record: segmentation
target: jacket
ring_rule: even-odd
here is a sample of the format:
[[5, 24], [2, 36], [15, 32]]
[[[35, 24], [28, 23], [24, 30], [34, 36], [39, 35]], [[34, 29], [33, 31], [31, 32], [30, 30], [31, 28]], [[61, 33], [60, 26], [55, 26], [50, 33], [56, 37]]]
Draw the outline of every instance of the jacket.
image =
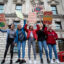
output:
[[48, 44], [52, 44], [52, 45], [56, 44], [56, 40], [58, 39], [58, 36], [54, 30], [51, 31], [51, 32], [47, 30], [47, 28], [45, 28], [45, 31], [44, 29], [46, 36], [47, 34], [47, 41], [46, 39], [47, 43]]
[[[26, 20], [24, 20], [24, 25], [22, 29], [21, 27], [21, 30], [25, 37], [25, 41], [26, 39], [26, 35], [24, 27], [26, 23]], [[16, 33], [15, 43], [18, 43], [18, 30], [17, 28]]]
[[27, 25], [26, 23], [25, 27], [24, 27], [27, 33], [27, 39], [29, 39], [30, 35], [31, 31], [32, 32], [35, 40], [37, 40], [38, 39], [37, 34], [38, 29], [39, 31], [39, 26], [37, 24], [37, 29], [33, 29], [32, 31], [29, 29], [27, 29]]
[[41, 41], [46, 40], [46, 36], [43, 30], [39, 30], [37, 33], [38, 37], [38, 41]]

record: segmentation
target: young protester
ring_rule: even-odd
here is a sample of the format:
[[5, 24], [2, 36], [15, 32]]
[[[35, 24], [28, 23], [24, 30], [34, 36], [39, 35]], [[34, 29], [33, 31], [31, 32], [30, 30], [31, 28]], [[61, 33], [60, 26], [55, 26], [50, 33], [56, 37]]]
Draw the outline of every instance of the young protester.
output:
[[40, 29], [37, 33], [38, 37], [38, 43], [40, 55], [40, 59], [42, 64], [43, 64], [43, 57], [42, 59], [43, 48], [43, 46], [46, 54], [48, 64], [49, 63], [50, 63], [48, 56], [48, 52], [47, 47], [46, 38], [47, 38], [44, 32], [44, 28], [45, 28], [43, 24], [40, 24]]
[[31, 44], [33, 48], [34, 58], [34, 64], [36, 64], [36, 44], [35, 40], [39, 39], [37, 37], [36, 31], [37, 32], [39, 30], [39, 26], [37, 24], [37, 29], [33, 29], [33, 26], [32, 25], [28, 27], [30, 28], [28, 30], [27, 27], [28, 25], [26, 23], [25, 27], [24, 27], [27, 33], [28, 45], [28, 51], [29, 63], [32, 63], [30, 55], [31, 51]]
[[[26, 42], [26, 36], [24, 28], [24, 26], [23, 27], [19, 24], [17, 27], [16, 33], [16, 37], [15, 42], [17, 44], [18, 52], [18, 61], [17, 59], [16, 63], [21, 62], [22, 63], [26, 63], [25, 58], [24, 60], [25, 56], [25, 52]], [[21, 57], [21, 44], [22, 46], [22, 60], [20, 59]], [[24, 25], [26, 24], [26, 20], [24, 20]]]
[[52, 58], [52, 49], [53, 49], [55, 56], [56, 59], [55, 62], [60, 63], [58, 59], [58, 57], [56, 47], [56, 41], [58, 38], [58, 37], [55, 31], [53, 30], [51, 25], [49, 25], [48, 28], [45, 28], [45, 32], [47, 36], [47, 42], [49, 50], [50, 63], [54, 63], [53, 59]]
[[4, 59], [2, 60], [1, 64], [4, 64], [5, 60], [9, 47], [10, 47], [10, 53], [11, 55], [10, 64], [14, 63], [12, 62], [13, 58], [13, 54], [14, 42], [16, 30], [15, 32], [14, 28], [14, 24], [13, 24], [9, 26], [11, 28], [9, 29], [5, 29], [7, 30], [0, 29], [0, 31], [4, 33], [5, 32], [7, 32], [7, 41], [5, 42], [7, 42], [5, 51], [4, 55]]

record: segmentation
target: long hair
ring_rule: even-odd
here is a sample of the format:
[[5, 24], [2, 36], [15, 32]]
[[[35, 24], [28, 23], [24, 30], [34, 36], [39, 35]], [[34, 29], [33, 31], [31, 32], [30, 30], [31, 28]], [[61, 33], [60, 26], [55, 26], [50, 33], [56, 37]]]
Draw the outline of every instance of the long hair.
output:
[[11, 29], [11, 25], [13, 25], [15, 24], [11, 24], [7, 26], [9, 27], [7, 28]]

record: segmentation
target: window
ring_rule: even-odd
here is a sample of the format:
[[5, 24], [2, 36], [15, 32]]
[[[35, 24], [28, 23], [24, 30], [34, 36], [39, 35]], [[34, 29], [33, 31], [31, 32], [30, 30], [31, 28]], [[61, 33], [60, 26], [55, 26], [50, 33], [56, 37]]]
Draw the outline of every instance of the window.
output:
[[62, 29], [61, 22], [55, 22], [56, 29]]
[[51, 9], [54, 15], [58, 14], [57, 13], [57, 10], [56, 5], [51, 5]]
[[22, 5], [21, 4], [17, 4], [16, 7], [17, 12], [18, 11], [22, 11]]
[[16, 30], [18, 24], [21, 22], [19, 21], [14, 21], [14, 24]]
[[58, 40], [59, 51], [64, 51], [64, 40], [61, 38], [62, 39]]
[[4, 5], [2, 4], [0, 4], [0, 13], [3, 13], [4, 11]]

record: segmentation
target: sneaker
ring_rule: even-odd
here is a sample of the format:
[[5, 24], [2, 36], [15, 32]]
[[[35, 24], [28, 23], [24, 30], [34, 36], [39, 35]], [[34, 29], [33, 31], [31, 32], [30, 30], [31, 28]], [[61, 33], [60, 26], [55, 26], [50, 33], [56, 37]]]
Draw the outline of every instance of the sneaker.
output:
[[41, 59], [41, 63], [43, 64], [43, 59]]
[[27, 62], [23, 59], [19, 62], [21, 63], [25, 63]]
[[36, 61], [37, 60], [34, 60], [34, 64], [37, 64]]
[[32, 62], [33, 61], [29, 60], [29, 64], [32, 64]]
[[1, 64], [4, 64], [5, 62], [5, 60], [2, 60]]
[[57, 59], [54, 61], [59, 64], [61, 62]]
[[21, 62], [20, 61], [20, 59], [18, 59], [15, 63]]
[[12, 60], [10, 60], [10, 64], [12, 64]]
[[49, 62], [52, 64], [55, 62], [52, 60]]
[[47, 59], [47, 63], [50, 63], [50, 61], [51, 60]]

